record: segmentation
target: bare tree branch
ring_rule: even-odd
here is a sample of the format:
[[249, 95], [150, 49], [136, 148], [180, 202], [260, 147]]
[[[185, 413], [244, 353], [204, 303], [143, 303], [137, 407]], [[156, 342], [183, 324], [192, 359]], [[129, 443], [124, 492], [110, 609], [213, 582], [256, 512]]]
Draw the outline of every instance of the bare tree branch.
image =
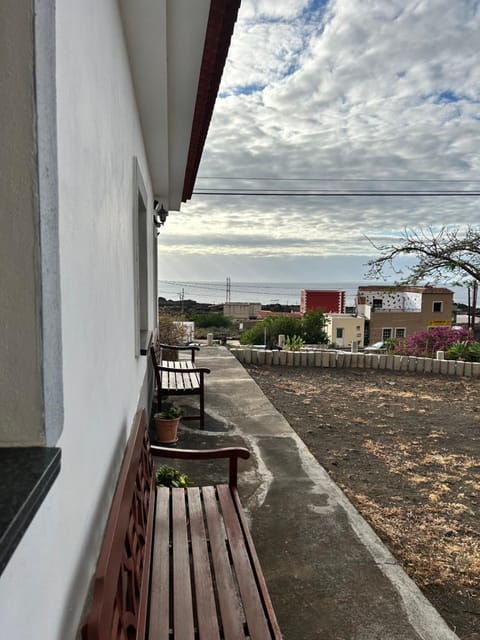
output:
[[[416, 284], [422, 281], [438, 282], [442, 280], [455, 281], [455, 284], [469, 284], [473, 281], [480, 282], [480, 225], [470, 225], [464, 229], [457, 226], [443, 226], [439, 231], [429, 227], [416, 230], [405, 228], [401, 238], [398, 243], [376, 245], [370, 238], [366, 238], [381, 255], [368, 261], [368, 268], [367, 277], [377, 279], [383, 277], [385, 269], [389, 267], [395, 274], [403, 276], [398, 284]], [[395, 266], [395, 260], [403, 255], [414, 255], [417, 259], [417, 263], [408, 268], [408, 274], [404, 276], [403, 272]]]

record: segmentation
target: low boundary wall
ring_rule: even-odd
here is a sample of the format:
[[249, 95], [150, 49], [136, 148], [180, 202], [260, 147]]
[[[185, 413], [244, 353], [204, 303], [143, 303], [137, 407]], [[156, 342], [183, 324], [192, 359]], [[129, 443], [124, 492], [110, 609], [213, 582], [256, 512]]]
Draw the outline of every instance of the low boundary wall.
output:
[[329, 350], [295, 351], [232, 348], [231, 353], [243, 364], [304, 367], [347, 368], [364, 368], [439, 374], [462, 377], [480, 378], [480, 363], [465, 362], [458, 360], [441, 360], [411, 356], [387, 354], [353, 353]]

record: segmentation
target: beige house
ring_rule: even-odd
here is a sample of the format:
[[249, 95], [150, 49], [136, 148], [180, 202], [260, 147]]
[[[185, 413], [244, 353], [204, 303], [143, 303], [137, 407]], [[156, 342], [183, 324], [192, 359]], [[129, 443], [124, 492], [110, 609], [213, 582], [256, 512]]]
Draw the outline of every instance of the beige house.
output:
[[328, 337], [329, 343], [333, 343], [338, 347], [349, 347], [354, 342], [361, 346], [364, 344], [365, 326], [365, 317], [355, 316], [344, 314], [326, 314], [327, 321], [325, 329]]
[[403, 338], [414, 333], [438, 326], [450, 327], [452, 323], [453, 305], [453, 292], [447, 288], [407, 286], [401, 287], [381, 287], [377, 285], [359, 287], [357, 297], [357, 313], [365, 317], [366, 322], [368, 343], [371, 344], [393, 338]]

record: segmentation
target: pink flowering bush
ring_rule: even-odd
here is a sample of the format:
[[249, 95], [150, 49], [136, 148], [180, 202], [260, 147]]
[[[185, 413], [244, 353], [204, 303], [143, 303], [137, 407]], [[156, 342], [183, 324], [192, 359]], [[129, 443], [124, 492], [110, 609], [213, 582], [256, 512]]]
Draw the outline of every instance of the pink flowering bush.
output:
[[433, 327], [433, 328], [416, 333], [409, 336], [400, 343], [395, 346], [395, 353], [401, 355], [408, 355], [420, 357], [435, 357], [437, 351], [448, 351], [453, 344], [465, 341], [469, 343], [473, 342], [473, 338], [465, 327], [455, 329], [448, 327]]

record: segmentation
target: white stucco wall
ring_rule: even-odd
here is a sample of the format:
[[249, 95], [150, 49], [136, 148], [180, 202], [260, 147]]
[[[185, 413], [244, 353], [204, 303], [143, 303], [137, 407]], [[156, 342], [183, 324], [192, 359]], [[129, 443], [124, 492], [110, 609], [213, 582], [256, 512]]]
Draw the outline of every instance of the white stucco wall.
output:
[[398, 291], [388, 292], [383, 290], [376, 291], [362, 291], [361, 294], [366, 299], [366, 303], [373, 306], [374, 299], [382, 299], [382, 310], [416, 311], [420, 311], [422, 302], [422, 293]]
[[[116, 0], [58, 0], [56, 9], [57, 93], [59, 220], [63, 370], [64, 429], [58, 444], [62, 450], [62, 468], [59, 476], [0, 579], [0, 636], [17, 640], [63, 640], [75, 637], [89, 581], [93, 571], [124, 445], [145, 379], [146, 357], [135, 358], [133, 299], [132, 232], [132, 158], [137, 156], [151, 205], [151, 187]], [[153, 238], [148, 239], [149, 250], [153, 255]], [[147, 290], [153, 293], [153, 279]], [[153, 304], [149, 306], [153, 324]]]
[[[34, 121], [33, 45], [32, 38], [33, 9], [30, 2], [20, 0], [14, 3], [2, 3], [0, 15], [1, 21], [0, 53], [1, 79], [0, 120], [1, 141], [0, 150], [0, 191], [1, 195], [0, 230], [0, 281], [1, 301], [0, 324], [0, 405], [2, 412], [0, 428], [0, 443], [9, 445], [32, 446], [44, 443], [43, 416], [44, 409], [41, 384], [41, 340], [40, 319], [41, 299], [38, 293], [37, 266], [40, 260], [38, 197], [38, 186], [36, 160], [36, 141]], [[21, 377], [18, 369], [24, 364]], [[18, 48], [18, 42], [24, 43], [23, 47]]]

